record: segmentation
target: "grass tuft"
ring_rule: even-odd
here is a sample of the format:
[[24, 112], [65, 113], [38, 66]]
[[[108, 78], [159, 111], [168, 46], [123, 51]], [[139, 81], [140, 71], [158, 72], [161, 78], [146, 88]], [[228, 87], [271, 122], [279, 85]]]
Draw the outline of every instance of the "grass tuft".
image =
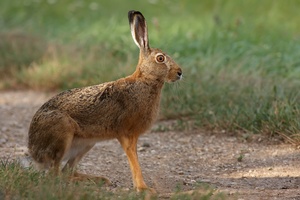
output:
[[[39, 172], [31, 168], [24, 168], [16, 161], [0, 160], [0, 195], [1, 199], [25, 199], [29, 200], [40, 199], [50, 200], [55, 199], [59, 199], [66, 200], [70, 199], [74, 200], [89, 199], [122, 199], [126, 200], [143, 199], [157, 199], [157, 196], [150, 197], [147, 193], [139, 193], [132, 191], [125, 191], [120, 188], [113, 191], [106, 187], [101, 182], [97, 183], [93, 181], [81, 181], [75, 182], [68, 179], [67, 175], [63, 175], [58, 177], [53, 177], [51, 174]], [[171, 195], [170, 199], [224, 199], [223, 194], [219, 193], [213, 194], [213, 190], [209, 186], [203, 187], [198, 186], [199, 190], [192, 192], [182, 192], [179, 189], [176, 194]]]

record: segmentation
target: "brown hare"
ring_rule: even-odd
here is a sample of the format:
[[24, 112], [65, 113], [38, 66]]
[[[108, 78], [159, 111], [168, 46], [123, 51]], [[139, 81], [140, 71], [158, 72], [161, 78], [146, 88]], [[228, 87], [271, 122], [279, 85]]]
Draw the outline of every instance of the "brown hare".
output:
[[134, 41], [140, 49], [139, 60], [135, 71], [133, 74], [118, 80], [97, 85], [73, 89], [65, 91], [55, 96], [41, 106], [34, 116], [30, 125], [28, 143], [29, 152], [37, 165], [42, 169], [50, 169], [56, 174], [60, 174], [60, 166], [63, 162], [67, 162], [61, 171], [71, 169], [73, 177], [88, 177], [88, 175], [76, 173], [74, 168], [85, 154], [98, 142], [105, 140], [116, 138], [120, 143], [126, 153], [130, 166], [134, 187], [139, 191], [144, 190], [148, 188], [144, 181], [138, 160], [137, 151], [137, 145], [138, 137], [146, 131], [156, 119], [158, 113], [162, 88], [165, 82], [174, 82], [182, 78], [182, 70], [170, 57], [159, 49], [149, 47], [147, 27], [144, 16], [139, 11], [129, 11], [128, 15], [131, 32]]

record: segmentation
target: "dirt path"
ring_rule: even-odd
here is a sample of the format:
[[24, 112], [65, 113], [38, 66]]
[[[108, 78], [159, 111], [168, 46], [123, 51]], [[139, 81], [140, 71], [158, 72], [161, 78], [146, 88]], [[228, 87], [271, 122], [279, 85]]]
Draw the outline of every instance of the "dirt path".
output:
[[[224, 136], [217, 134], [210, 134], [200, 131], [172, 132], [153, 132], [144, 135], [139, 139], [138, 153], [146, 182], [163, 195], [174, 191], [177, 186], [186, 191], [195, 189], [199, 183], [206, 183], [225, 193], [231, 199], [289, 199], [300, 200], [300, 151], [289, 145], [269, 145], [257, 142], [246, 143], [236, 137]], [[32, 116], [41, 104], [49, 98], [51, 94], [32, 92], [0, 92], [0, 159], [22, 157], [26, 151], [26, 140], [27, 132]], [[80, 163], [79, 169], [84, 172], [107, 176], [117, 187], [132, 188], [130, 172], [126, 157], [117, 141], [113, 140], [100, 143], [94, 148], [89, 153]]]

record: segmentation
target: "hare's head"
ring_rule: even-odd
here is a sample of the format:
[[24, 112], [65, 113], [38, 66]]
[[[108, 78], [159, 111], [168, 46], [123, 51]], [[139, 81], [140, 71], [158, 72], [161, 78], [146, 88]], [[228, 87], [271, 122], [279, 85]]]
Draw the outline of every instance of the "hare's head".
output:
[[180, 67], [173, 61], [171, 57], [159, 49], [154, 48], [150, 48], [149, 43], [148, 37], [147, 26], [144, 16], [140, 12], [136, 11], [129, 11], [128, 15], [130, 27], [133, 39], [136, 44], [140, 49], [139, 62], [137, 68], [141, 75], [149, 79], [157, 80], [159, 81], [174, 82], [182, 78], [182, 71]]

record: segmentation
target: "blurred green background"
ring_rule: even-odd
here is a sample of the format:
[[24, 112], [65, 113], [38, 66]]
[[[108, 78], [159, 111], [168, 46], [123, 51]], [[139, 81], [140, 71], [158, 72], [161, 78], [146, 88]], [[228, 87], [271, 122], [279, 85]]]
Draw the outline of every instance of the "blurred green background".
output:
[[0, 89], [31, 89], [49, 91], [78, 87], [110, 81], [130, 74], [134, 71], [138, 57], [138, 50], [131, 38], [127, 16], [129, 10], [140, 10], [144, 15], [148, 23], [150, 45], [163, 50], [172, 56], [182, 67], [184, 74], [184, 80], [176, 84], [167, 84], [164, 89], [162, 104], [161, 119], [174, 119], [177, 123], [171, 127], [159, 127], [163, 130], [173, 129], [177, 130], [199, 128], [210, 130], [220, 130], [231, 133], [241, 133], [245, 134], [260, 133], [268, 135], [278, 135], [295, 140], [299, 136], [300, 124], [300, 22], [300, 1], [294, 0], [279, 1], [275, 0], [222, 0], [166, 0], [162, 1], [156, 0], [141, 1], [123, 0], [97, 1], [85, 0], [11, 0], [9, 1], [0, 1]]

